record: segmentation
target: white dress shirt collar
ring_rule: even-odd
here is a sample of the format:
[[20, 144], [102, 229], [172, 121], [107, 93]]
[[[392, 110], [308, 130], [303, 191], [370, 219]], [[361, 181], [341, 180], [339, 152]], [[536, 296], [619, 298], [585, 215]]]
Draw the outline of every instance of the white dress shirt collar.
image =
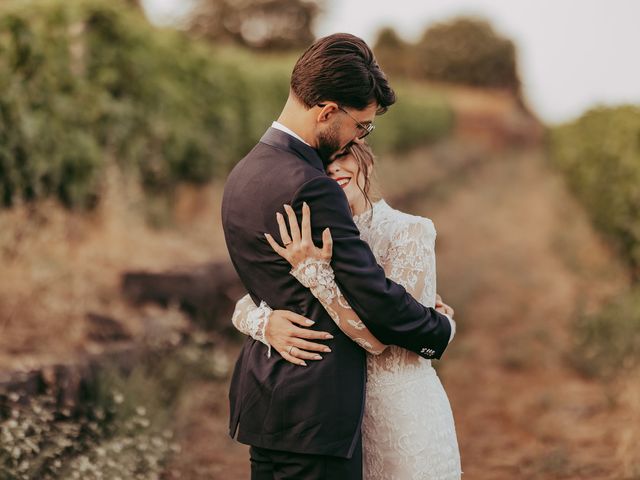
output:
[[273, 121], [272, 126], [274, 128], [284, 132], [297, 139], [309, 146], [310, 146], [307, 142], [303, 140], [300, 136], [287, 127], [280, 123], [276, 121]]

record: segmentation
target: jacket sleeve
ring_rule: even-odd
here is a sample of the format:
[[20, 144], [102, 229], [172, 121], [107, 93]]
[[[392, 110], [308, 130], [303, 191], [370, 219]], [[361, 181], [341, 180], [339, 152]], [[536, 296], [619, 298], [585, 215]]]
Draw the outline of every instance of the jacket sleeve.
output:
[[350, 305], [375, 337], [384, 344], [393, 344], [410, 350], [426, 358], [440, 358], [449, 343], [451, 325], [447, 317], [439, 313], [435, 309], [422, 306], [400, 285], [386, 278], [385, 272], [377, 263], [367, 243], [360, 239], [360, 234], [354, 223], [346, 197], [336, 182], [325, 176], [319, 176], [303, 184], [292, 199], [292, 206], [300, 220], [303, 202], [309, 205], [311, 212], [312, 235], [315, 243], [320, 245], [323, 228], [329, 227], [333, 238], [333, 254], [331, 263], [337, 284]]

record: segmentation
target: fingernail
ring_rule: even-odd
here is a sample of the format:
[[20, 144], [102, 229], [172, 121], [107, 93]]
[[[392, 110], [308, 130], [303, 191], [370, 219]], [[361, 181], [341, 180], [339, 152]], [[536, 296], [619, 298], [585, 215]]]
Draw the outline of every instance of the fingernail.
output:
[[306, 362], [302, 361], [301, 364], [301, 365], [306, 367], [307, 366]]
[[331, 349], [329, 347], [325, 347], [324, 350], [324, 352], [329, 353], [331, 352]]
[[322, 358], [322, 356], [318, 355], [314, 355], [314, 359], [319, 360], [323, 359]]
[[306, 202], [307, 201], [303, 202], [303, 206], [308, 207], [308, 206]]
[[324, 338], [327, 339], [332, 339], [334, 338], [331, 334], [327, 333], [328, 334], [325, 334]]
[[313, 325], [315, 322], [311, 320], [307, 319], [305, 323], [308, 325]]

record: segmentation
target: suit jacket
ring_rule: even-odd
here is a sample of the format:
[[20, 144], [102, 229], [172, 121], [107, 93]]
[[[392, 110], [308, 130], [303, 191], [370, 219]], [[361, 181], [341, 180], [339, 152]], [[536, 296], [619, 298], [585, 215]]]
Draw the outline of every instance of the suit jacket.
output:
[[243, 283], [256, 303], [263, 300], [274, 309], [290, 310], [315, 321], [313, 328], [331, 333], [335, 338], [326, 342], [332, 349], [322, 360], [309, 362], [307, 367], [296, 366], [286, 361], [274, 350], [270, 359], [266, 355], [266, 346], [247, 337], [235, 367], [230, 388], [230, 434], [241, 442], [259, 447], [302, 453], [330, 455], [351, 458], [359, 437], [365, 397], [366, 367], [365, 351], [341, 332], [317, 300], [289, 273], [291, 266], [273, 251], [263, 235], [266, 231], [281, 243], [275, 212], [284, 212], [283, 205], [290, 204], [300, 219], [303, 201], [310, 206], [313, 238], [317, 245], [321, 244], [322, 229], [329, 227], [334, 241], [332, 263], [337, 283], [352, 307], [375, 336], [385, 344], [394, 344], [415, 352], [426, 358], [440, 358], [448, 343], [451, 327], [448, 319], [431, 308], [424, 307], [409, 295], [403, 287], [387, 279], [366, 243], [361, 240], [344, 193], [335, 181], [326, 176], [322, 161], [314, 149], [284, 132], [270, 127], [255, 147], [232, 169], [225, 186], [222, 207], [222, 219], [226, 243], [233, 263]]

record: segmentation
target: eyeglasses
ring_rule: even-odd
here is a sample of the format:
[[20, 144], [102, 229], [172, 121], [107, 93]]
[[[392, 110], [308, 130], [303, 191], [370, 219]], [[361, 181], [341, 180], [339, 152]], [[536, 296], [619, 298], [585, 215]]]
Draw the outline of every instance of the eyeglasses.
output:
[[[338, 109], [346, 114], [355, 122], [357, 126], [362, 132], [357, 138], [362, 139], [369, 135], [375, 128], [375, 126], [373, 123], [363, 124], [353, 117], [349, 112], [345, 110], [342, 106], [338, 105]], [[318, 106], [323, 108], [327, 104], [318, 104]]]

